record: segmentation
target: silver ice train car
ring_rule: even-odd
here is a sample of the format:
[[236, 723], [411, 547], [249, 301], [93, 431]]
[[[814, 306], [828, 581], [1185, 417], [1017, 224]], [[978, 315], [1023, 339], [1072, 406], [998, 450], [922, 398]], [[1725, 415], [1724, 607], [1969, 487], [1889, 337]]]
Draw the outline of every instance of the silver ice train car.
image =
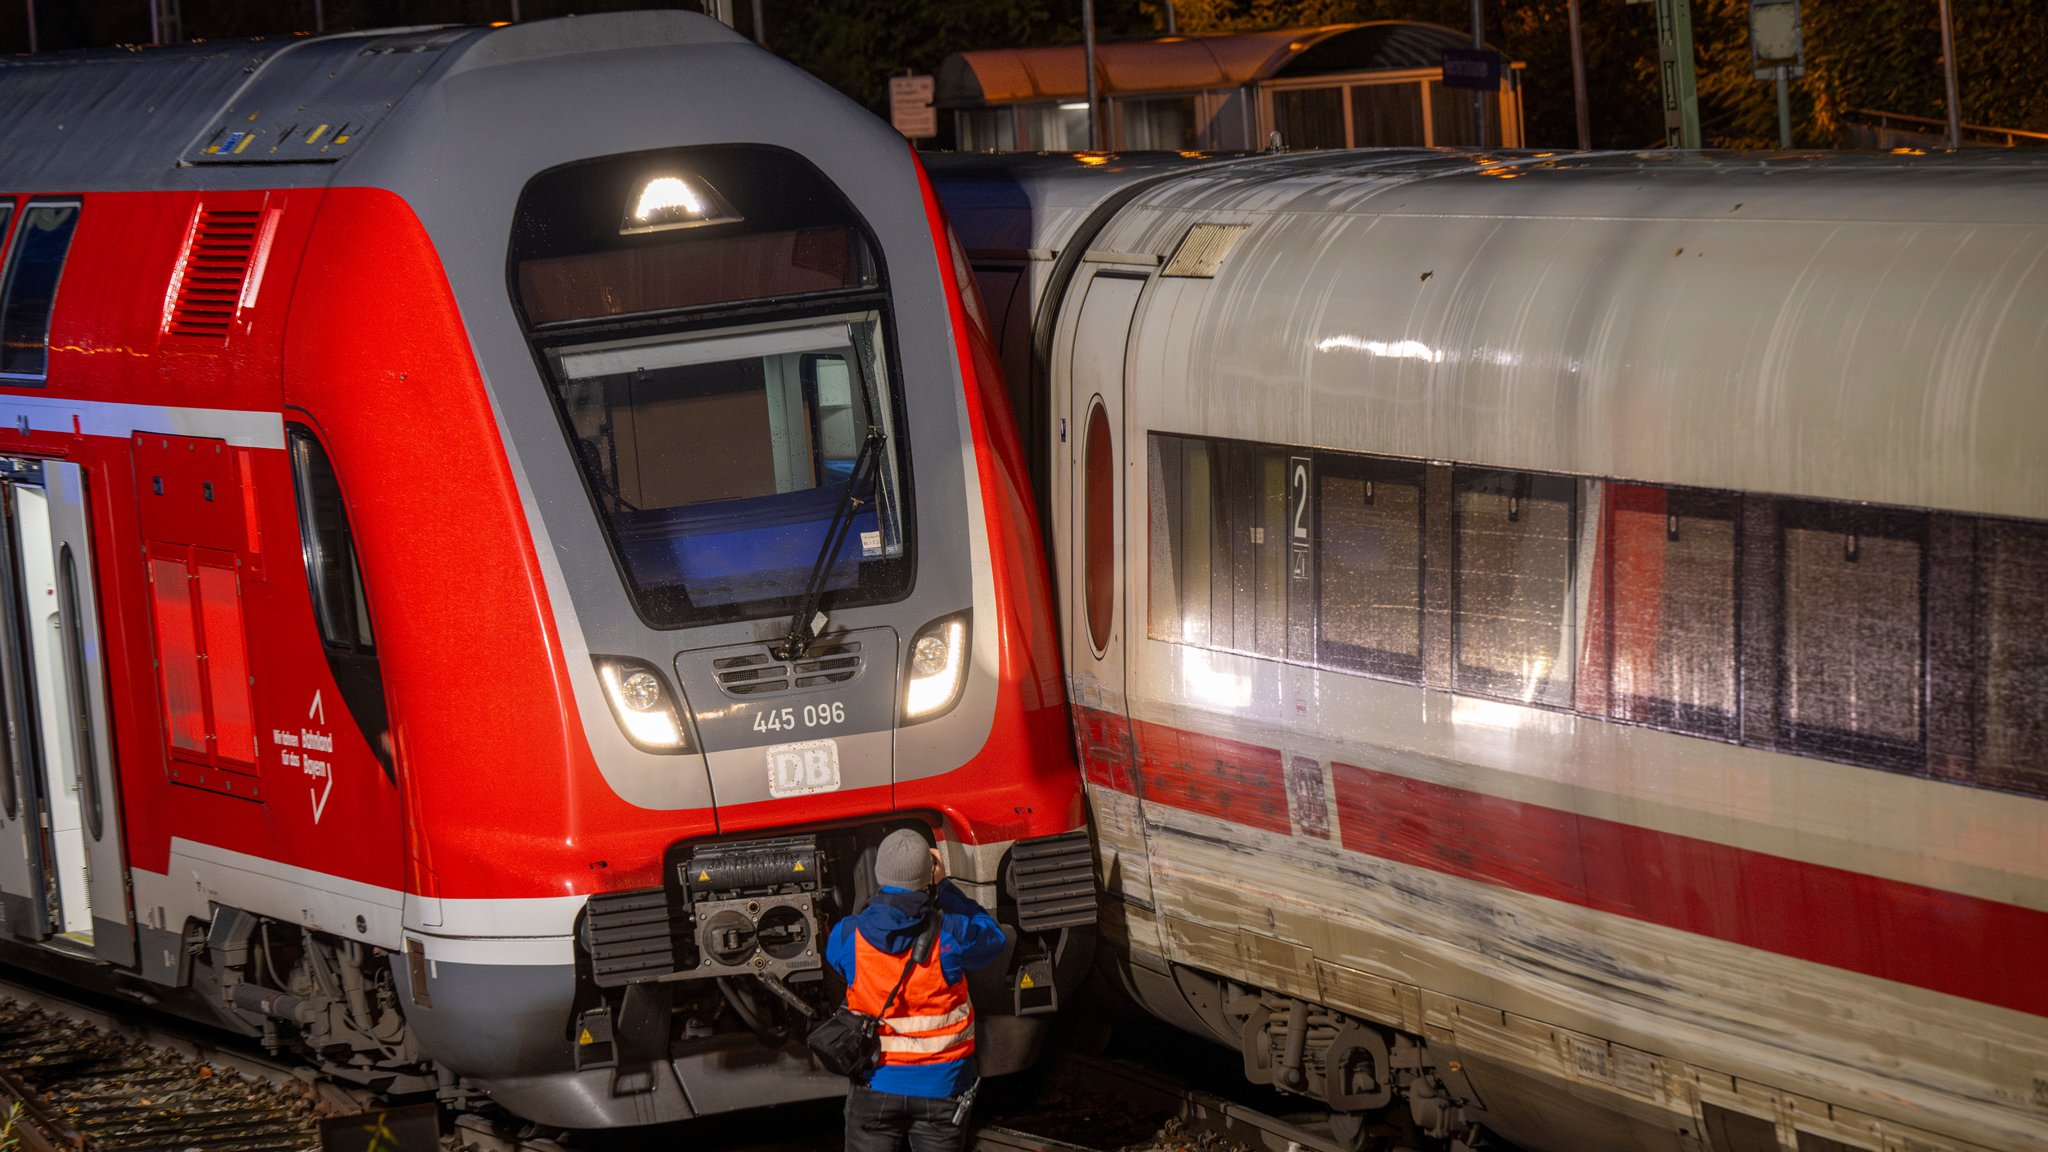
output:
[[2048, 163], [2017, 156], [1354, 153], [1169, 163], [1100, 157], [962, 163], [938, 175], [1038, 420], [1076, 714], [1121, 973], [1144, 1006], [1192, 1032], [1241, 1048], [1249, 1077], [1328, 1102], [1360, 1137], [1496, 1133], [1530, 1149], [1776, 1152], [2037, 1149], [2048, 1143]]

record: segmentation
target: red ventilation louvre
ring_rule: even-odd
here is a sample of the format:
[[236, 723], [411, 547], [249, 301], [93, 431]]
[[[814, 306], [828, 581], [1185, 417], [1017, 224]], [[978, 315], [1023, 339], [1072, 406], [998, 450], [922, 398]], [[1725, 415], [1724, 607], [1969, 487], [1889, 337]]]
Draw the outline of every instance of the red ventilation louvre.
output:
[[200, 214], [182, 264], [166, 329], [171, 336], [225, 341], [237, 311], [242, 304], [264, 219], [261, 210], [204, 210]]

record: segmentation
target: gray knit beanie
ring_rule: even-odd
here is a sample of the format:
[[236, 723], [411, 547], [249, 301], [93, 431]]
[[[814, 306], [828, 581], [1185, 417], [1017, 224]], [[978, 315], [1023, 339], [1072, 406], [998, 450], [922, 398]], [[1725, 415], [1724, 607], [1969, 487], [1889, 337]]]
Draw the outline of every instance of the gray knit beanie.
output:
[[934, 867], [931, 852], [932, 845], [922, 832], [912, 829], [899, 829], [885, 838], [877, 850], [875, 861], [875, 874], [878, 884], [916, 891], [931, 886]]

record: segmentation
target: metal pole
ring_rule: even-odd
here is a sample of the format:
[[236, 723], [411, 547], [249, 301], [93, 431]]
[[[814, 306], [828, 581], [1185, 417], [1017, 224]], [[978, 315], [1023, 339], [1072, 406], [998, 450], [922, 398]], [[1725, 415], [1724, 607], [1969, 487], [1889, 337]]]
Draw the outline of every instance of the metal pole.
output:
[[1097, 150], [1097, 115], [1098, 87], [1096, 69], [1096, 48], [1094, 7], [1093, 0], [1082, 0], [1082, 15], [1084, 39], [1084, 52], [1086, 73], [1087, 131], [1086, 137], [1087, 151]]
[[[1487, 143], [1488, 111], [1488, 91], [1476, 88], [1474, 95], [1476, 146], [1485, 147]], [[1482, 14], [1483, 0], [1471, 0], [1471, 14], [1473, 47], [1477, 50], [1484, 50], [1485, 46]], [[1497, 90], [1491, 95], [1498, 96]]]
[[150, 42], [154, 44], [162, 44], [160, 23], [161, 9], [161, 0], [149, 0]]
[[1581, 28], [1581, 11], [1580, 0], [1569, 0], [1568, 12], [1578, 148], [1585, 151], [1591, 149], [1590, 117]]
[[1790, 150], [1793, 146], [1789, 93], [1788, 70], [1786, 66], [1780, 65], [1775, 68], [1775, 83], [1780, 135], [1780, 149]]
[[1939, 0], [1942, 40], [1942, 54], [1945, 76], [1949, 145], [1950, 149], [1960, 149], [1962, 145], [1959, 88], [1949, 0]]
[[1165, 5], [1166, 25], [1165, 31], [1168, 36], [1178, 35], [1177, 26], [1177, 14], [1174, 0], [1164, 0]]
[[28, 50], [32, 55], [38, 51], [38, 42], [35, 5], [35, 0], [27, 0], [26, 8], [27, 14]]
[[509, 18], [511, 23], [517, 23], [521, 21], [520, 4], [520, 0], [510, 0], [510, 9]]
[[314, 0], [314, 20], [316, 33], [324, 31], [324, 8], [322, 0]]
[[1690, 12], [1691, 0], [1656, 0], [1659, 40], [1660, 68], [1667, 134], [1667, 147], [1693, 149], [1701, 148], [1701, 140]]
[[763, 11], [763, 0], [752, 0], [752, 15], [754, 39], [758, 46], [766, 48], [765, 33], [765, 25]]

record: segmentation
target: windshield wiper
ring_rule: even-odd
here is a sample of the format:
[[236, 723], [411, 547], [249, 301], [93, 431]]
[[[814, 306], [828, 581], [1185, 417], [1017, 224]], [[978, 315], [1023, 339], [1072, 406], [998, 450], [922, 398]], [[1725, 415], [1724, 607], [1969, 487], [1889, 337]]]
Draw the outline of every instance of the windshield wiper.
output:
[[870, 478], [887, 436], [878, 426], [871, 425], [855, 460], [845, 493], [828, 528], [826, 539], [816, 560], [802, 597], [792, 617], [788, 634], [772, 652], [776, 660], [789, 661], [804, 657], [827, 618], [818, 608], [834, 561], [857, 512], [869, 502], [859, 498], [863, 480]]
[[[878, 409], [870, 368], [871, 344], [865, 329], [860, 324], [849, 324], [853, 366], [870, 421], [865, 439], [856, 457], [841, 502], [827, 529], [826, 537], [783, 641], [770, 652], [779, 661], [791, 661], [804, 657], [826, 622], [826, 616], [818, 610], [833, 563], [857, 512], [868, 503], [860, 497], [864, 480], [873, 480], [887, 437], [879, 423], [874, 422]], [[886, 533], [885, 517], [877, 516], [877, 534]]]

